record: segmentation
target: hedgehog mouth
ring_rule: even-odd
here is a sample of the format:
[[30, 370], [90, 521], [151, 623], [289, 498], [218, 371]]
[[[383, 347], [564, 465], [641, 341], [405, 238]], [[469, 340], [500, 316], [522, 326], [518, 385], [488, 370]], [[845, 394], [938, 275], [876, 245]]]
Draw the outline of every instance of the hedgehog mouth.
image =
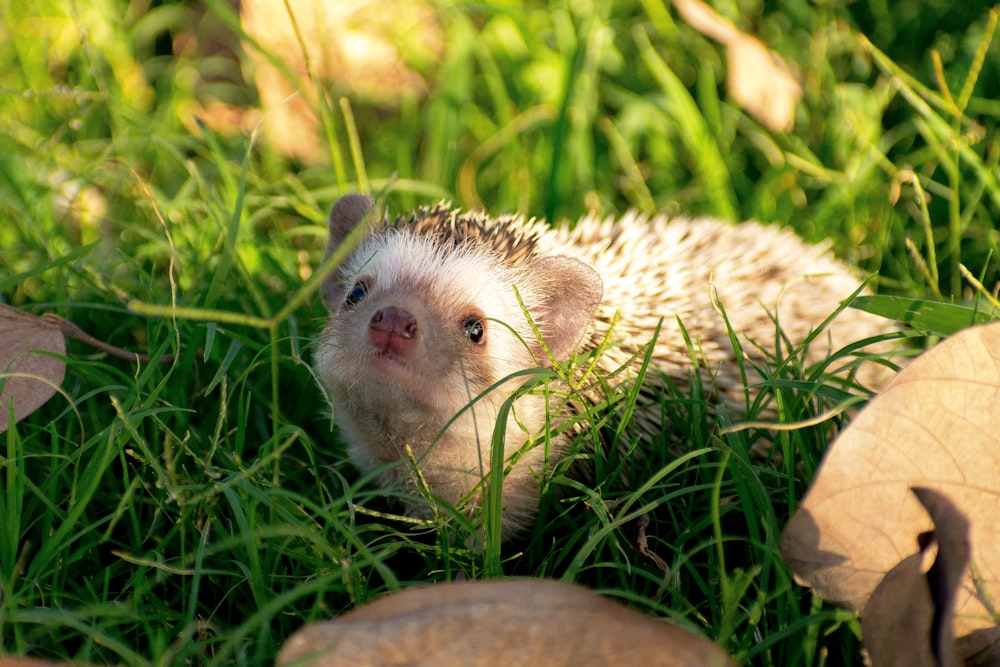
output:
[[387, 351], [379, 350], [373, 353], [369, 360], [369, 364], [382, 374], [392, 379], [401, 380], [412, 379], [412, 372], [408, 364], [404, 358]]

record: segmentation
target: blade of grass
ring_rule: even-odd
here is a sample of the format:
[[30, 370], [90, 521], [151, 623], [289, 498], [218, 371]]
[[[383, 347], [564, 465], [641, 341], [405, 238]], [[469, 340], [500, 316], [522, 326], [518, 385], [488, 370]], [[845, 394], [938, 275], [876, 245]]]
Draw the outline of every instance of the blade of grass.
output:
[[665, 62], [656, 52], [644, 26], [635, 26], [631, 32], [643, 62], [654, 77], [666, 97], [665, 110], [679, 130], [680, 136], [693, 159], [693, 164], [703, 183], [711, 213], [725, 220], [736, 220], [738, 209], [733, 199], [732, 188], [728, 172], [718, 146], [691, 95]]

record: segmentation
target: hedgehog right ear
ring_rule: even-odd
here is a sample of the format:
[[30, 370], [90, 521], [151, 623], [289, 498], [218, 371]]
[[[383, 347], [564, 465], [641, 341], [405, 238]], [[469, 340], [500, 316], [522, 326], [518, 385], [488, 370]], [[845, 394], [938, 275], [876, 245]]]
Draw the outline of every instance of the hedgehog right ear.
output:
[[[544, 277], [539, 286], [541, 299], [540, 307], [532, 315], [552, 356], [559, 362], [567, 361], [577, 349], [593, 319], [603, 296], [603, 283], [597, 271], [590, 266], [576, 259], [564, 256], [550, 256], [537, 259], [532, 263], [531, 272]], [[549, 366], [549, 360], [544, 350], [533, 341], [532, 346], [537, 359], [545, 366]]]
[[334, 251], [372, 208], [375, 201], [369, 196], [361, 194], [349, 194], [340, 198], [333, 206], [330, 213], [328, 226], [329, 230], [329, 237], [326, 249], [325, 257], [329, 257]]
[[[374, 205], [374, 201], [371, 197], [361, 194], [349, 194], [340, 198], [333, 206], [330, 213], [328, 225], [329, 235], [325, 253], [324, 260], [328, 259], [350, 233], [369, 213]], [[329, 310], [334, 310], [342, 301], [344, 286], [338, 272], [334, 271], [325, 279], [321, 291], [324, 302]]]

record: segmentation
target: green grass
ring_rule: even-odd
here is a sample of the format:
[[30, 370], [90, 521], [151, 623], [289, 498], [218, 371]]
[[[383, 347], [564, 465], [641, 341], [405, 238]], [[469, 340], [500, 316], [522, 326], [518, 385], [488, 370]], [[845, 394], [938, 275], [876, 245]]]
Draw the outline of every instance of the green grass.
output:
[[[897, 3], [718, 3], [717, 9], [758, 35], [801, 71], [805, 92], [793, 132], [772, 135], [725, 96], [725, 52], [689, 28], [662, 2], [437, 3], [446, 48], [439, 62], [418, 62], [433, 94], [387, 107], [335, 90], [327, 109], [332, 165], [288, 164], [273, 148], [244, 134], [186, 130], [180, 112], [195, 99], [246, 103], [254, 98], [233, 61], [200, 51], [170, 58], [169, 39], [199, 19], [181, 4], [118, 6], [115, 2], [0, 3], [0, 300], [33, 313], [55, 312], [109, 343], [177, 359], [170, 364], [128, 364], [71, 342], [63, 393], [0, 438], [0, 642], [3, 652], [122, 664], [267, 664], [293, 629], [414, 583], [493, 576], [545, 576], [580, 582], [716, 639], [740, 661], [756, 665], [858, 664], [860, 629], [853, 616], [823, 604], [792, 583], [776, 540], [843, 416], [812, 427], [774, 433], [771, 462], [750, 455], [768, 431], [725, 428], [746, 416], [723, 414], [710, 426], [701, 386], [663, 396], [663, 417], [673, 430], [627, 470], [615, 447], [593, 453], [594, 483], [580, 483], [558, 466], [547, 481], [537, 530], [521, 541], [480, 555], [463, 547], [474, 526], [446, 512], [427, 522], [396, 517], [394, 505], [347, 464], [309, 365], [323, 311], [310, 276], [323, 255], [326, 210], [338, 195], [368, 180], [398, 210], [446, 196], [461, 205], [572, 219], [589, 210], [656, 209], [789, 224], [810, 240], [830, 239], [837, 254], [877, 276], [880, 293], [969, 304], [985, 300], [960, 267], [992, 291], [997, 283], [999, 54], [987, 5], [923, 2], [914, 14]], [[768, 366], [765, 390], [785, 422], [810, 418], [845, 398], [787, 352]], [[640, 515], [649, 516], [648, 547], [670, 566], [667, 574], [633, 545]], [[621, 445], [636, 442], [634, 426], [610, 413], [604, 432]], [[233, 22], [222, 3], [211, 4], [215, 26]]]

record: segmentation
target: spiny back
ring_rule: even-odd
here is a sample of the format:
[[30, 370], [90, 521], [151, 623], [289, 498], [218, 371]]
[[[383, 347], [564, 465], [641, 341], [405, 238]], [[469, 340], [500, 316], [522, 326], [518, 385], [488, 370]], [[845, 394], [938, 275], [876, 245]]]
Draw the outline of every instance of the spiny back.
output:
[[498, 254], [505, 262], [512, 266], [521, 265], [533, 258], [537, 251], [539, 237], [548, 230], [547, 226], [539, 222], [512, 215], [493, 218], [483, 213], [471, 212], [461, 212], [442, 203], [435, 206], [422, 208], [409, 215], [402, 215], [387, 224], [387, 228], [423, 236], [433, 236], [444, 246], [457, 248], [469, 245], [479, 246]]

